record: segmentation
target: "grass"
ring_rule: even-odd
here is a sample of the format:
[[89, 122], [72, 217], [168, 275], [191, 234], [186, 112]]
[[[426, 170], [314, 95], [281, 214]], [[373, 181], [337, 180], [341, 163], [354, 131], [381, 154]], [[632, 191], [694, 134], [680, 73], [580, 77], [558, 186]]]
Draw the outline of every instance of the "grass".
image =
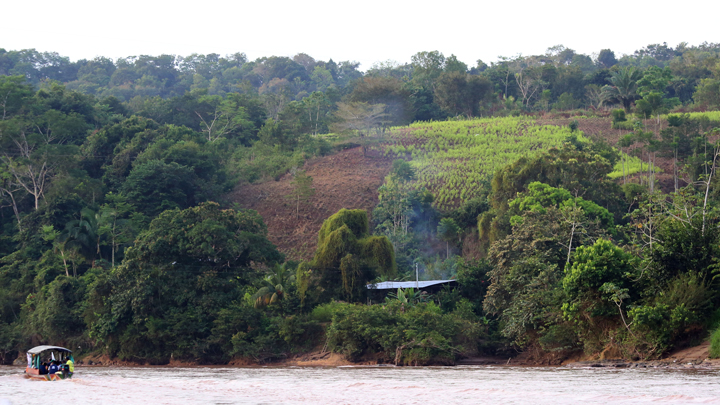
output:
[[[648, 163], [640, 160], [638, 157], [633, 156], [629, 156], [623, 153], [623, 158], [628, 160], [625, 163], [625, 174], [630, 175], [644, 171], [646, 172], [648, 169]], [[621, 178], [623, 175], [623, 163], [619, 161], [615, 164], [613, 172], [609, 173], [608, 176], [613, 179]], [[662, 173], [663, 171], [661, 168], [656, 166], [655, 169], [655, 173]]]
[[709, 351], [709, 357], [712, 358], [716, 358], [720, 357], [720, 328], [718, 328], [712, 333], [711, 338], [711, 343]]
[[[709, 120], [716, 121], [720, 121], [720, 111], [708, 111], [706, 112], [692, 112], [688, 113], [690, 117], [691, 118], [695, 118], [695, 119], [703, 117], [707, 117]], [[665, 120], [668, 116], [662, 116]], [[668, 114], [671, 115], [677, 115], [675, 114]]]

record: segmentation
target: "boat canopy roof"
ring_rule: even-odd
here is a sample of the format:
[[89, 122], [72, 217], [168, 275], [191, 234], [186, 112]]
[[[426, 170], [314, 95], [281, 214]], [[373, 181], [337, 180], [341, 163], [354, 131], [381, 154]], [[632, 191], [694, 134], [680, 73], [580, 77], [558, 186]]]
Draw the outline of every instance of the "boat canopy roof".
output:
[[50, 346], [45, 345], [41, 346], [38, 346], [33, 348], [27, 351], [29, 352], [26, 353], [33, 354], [38, 354], [45, 351], [55, 351], [72, 353], [72, 351], [68, 349], [62, 347], [54, 346]]

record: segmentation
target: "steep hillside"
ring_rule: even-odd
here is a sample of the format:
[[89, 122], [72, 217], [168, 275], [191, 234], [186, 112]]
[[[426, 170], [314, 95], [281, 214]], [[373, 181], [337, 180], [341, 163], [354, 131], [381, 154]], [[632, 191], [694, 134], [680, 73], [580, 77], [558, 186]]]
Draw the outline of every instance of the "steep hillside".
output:
[[[568, 125], [572, 119], [495, 118], [483, 120], [428, 123], [420, 123], [396, 129], [389, 135], [387, 143], [376, 147], [364, 157], [361, 148], [355, 148], [312, 160], [303, 167], [314, 180], [315, 195], [307, 205], [301, 205], [299, 218], [295, 212], [295, 205], [285, 197], [291, 192], [291, 175], [286, 175], [279, 180], [256, 184], [241, 184], [230, 194], [230, 200], [260, 213], [268, 226], [270, 238], [290, 259], [303, 259], [311, 257], [315, 250], [317, 234], [324, 219], [343, 208], [361, 208], [371, 212], [377, 203], [377, 191], [389, 171], [393, 158], [400, 157], [410, 160], [418, 170], [420, 185], [427, 187], [436, 195], [439, 208], [453, 208], [462, 201], [473, 197], [479, 182], [497, 168], [509, 163], [521, 155], [559, 145], [569, 134]], [[602, 138], [614, 145], [627, 131], [612, 130], [610, 118], [579, 118], [579, 129], [588, 138]], [[656, 175], [663, 188], [672, 188], [672, 162], [668, 159], [658, 157], [656, 163], [664, 172]]]
[[267, 224], [271, 241], [291, 259], [306, 259], [313, 256], [317, 242], [317, 234], [324, 220], [342, 208], [355, 209], [364, 209], [371, 213], [377, 202], [377, 190], [383, 182], [391, 167], [391, 160], [376, 153], [369, 153], [364, 157], [360, 147], [316, 159], [305, 164], [304, 168], [307, 174], [313, 177], [313, 187], [317, 190], [309, 204], [300, 206], [300, 215], [296, 217], [295, 204], [286, 198], [292, 189], [290, 175], [286, 175], [279, 180], [256, 184], [240, 184], [230, 195], [231, 201], [239, 203], [242, 207], [257, 210], [262, 216]]

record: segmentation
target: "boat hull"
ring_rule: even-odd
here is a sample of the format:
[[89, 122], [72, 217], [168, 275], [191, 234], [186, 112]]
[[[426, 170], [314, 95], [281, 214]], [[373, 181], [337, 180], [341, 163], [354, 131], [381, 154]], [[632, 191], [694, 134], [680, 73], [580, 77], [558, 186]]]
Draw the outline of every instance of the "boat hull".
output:
[[72, 378], [73, 373], [70, 373], [40, 374], [38, 369], [30, 368], [26, 368], [25, 373], [26, 377], [34, 380], [45, 381], [57, 381], [64, 380]]

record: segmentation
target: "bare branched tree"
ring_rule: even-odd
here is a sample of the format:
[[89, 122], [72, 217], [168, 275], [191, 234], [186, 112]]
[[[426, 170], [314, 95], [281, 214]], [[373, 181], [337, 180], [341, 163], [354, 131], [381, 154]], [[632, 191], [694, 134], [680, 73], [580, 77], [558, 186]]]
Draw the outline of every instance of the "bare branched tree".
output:
[[43, 151], [35, 151], [36, 144], [29, 141], [25, 130], [21, 129], [18, 135], [12, 138], [17, 148], [16, 154], [12, 154], [8, 151], [4, 152], [1, 158], [7, 171], [11, 175], [10, 188], [15, 188], [20, 187], [33, 196], [35, 201], [34, 205], [36, 210], [39, 208], [39, 204], [40, 198], [44, 196], [50, 178], [56, 166], [51, 160], [47, 150]]

